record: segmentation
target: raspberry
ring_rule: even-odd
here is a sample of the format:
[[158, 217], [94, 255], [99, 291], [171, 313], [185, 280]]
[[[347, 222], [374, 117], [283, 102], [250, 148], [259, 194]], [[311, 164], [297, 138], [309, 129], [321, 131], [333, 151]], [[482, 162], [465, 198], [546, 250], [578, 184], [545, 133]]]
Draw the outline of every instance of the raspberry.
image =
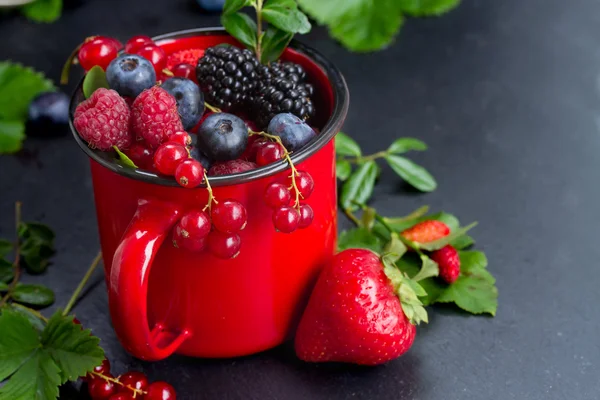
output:
[[216, 163], [210, 168], [209, 173], [210, 176], [216, 176], [234, 174], [248, 171], [257, 168], [256, 164], [252, 162], [239, 159], [224, 162]]
[[180, 64], [188, 64], [194, 66], [197, 64], [199, 59], [204, 55], [205, 51], [202, 49], [187, 49], [185, 50], [178, 51], [168, 56], [167, 61], [166, 68], [173, 71], [174, 67]]
[[114, 146], [123, 149], [129, 147], [132, 141], [132, 136], [129, 130], [130, 111], [124, 99], [120, 97], [116, 91], [103, 88], [99, 88], [93, 93], [91, 97], [78, 105], [75, 111], [74, 120], [74, 125], [79, 134], [92, 148], [97, 148], [104, 151], [109, 150]]
[[131, 122], [133, 133], [138, 137], [142, 138], [152, 148], [156, 148], [163, 142], [167, 141], [168, 137], [178, 131], [184, 131], [182, 123], [178, 114], [176, 99], [161, 87], [155, 86], [142, 92], [135, 100], [132, 106], [131, 115]]
[[435, 220], [427, 220], [417, 224], [410, 228], [402, 232], [402, 236], [407, 239], [419, 243], [425, 243], [440, 239], [450, 234], [450, 229], [445, 223]]
[[438, 264], [439, 270], [439, 275], [446, 283], [451, 284], [456, 281], [460, 273], [460, 259], [457, 250], [451, 244], [431, 253], [431, 258]]

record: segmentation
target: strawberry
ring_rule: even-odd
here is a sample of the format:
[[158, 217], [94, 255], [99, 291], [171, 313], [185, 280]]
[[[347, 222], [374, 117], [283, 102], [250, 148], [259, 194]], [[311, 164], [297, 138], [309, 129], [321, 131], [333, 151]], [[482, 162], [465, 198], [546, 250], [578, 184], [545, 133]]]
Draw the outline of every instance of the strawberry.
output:
[[366, 365], [376, 365], [385, 363], [402, 355], [412, 346], [416, 333], [415, 323], [427, 320], [427, 315], [413, 289], [419, 285], [411, 281], [391, 263], [382, 261], [373, 251], [362, 249], [348, 249], [337, 254], [323, 270], [318, 280], [302, 318], [296, 335], [295, 344], [296, 353], [300, 359], [311, 362], [345, 362]]
[[427, 220], [417, 224], [412, 227], [405, 230], [401, 234], [404, 238], [417, 243], [428, 243], [442, 238], [450, 234], [450, 228], [443, 222], [436, 220]]
[[439, 271], [439, 275], [446, 283], [451, 284], [455, 282], [460, 273], [460, 259], [457, 251], [452, 245], [447, 245], [444, 247], [431, 253], [431, 257], [438, 265]]

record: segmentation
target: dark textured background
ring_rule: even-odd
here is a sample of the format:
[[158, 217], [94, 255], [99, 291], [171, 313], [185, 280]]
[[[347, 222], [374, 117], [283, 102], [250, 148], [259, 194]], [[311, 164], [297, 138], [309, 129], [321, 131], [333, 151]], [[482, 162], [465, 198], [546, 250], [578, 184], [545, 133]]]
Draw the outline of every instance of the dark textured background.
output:
[[[437, 177], [440, 189], [429, 195], [411, 193], [386, 167], [372, 204], [385, 214], [402, 214], [423, 204], [456, 213], [465, 223], [476, 219], [481, 223], [473, 233], [490, 260], [490, 269], [498, 280], [500, 303], [497, 318], [467, 316], [449, 308], [432, 308], [430, 324], [419, 328], [416, 343], [407, 355], [385, 366], [371, 369], [307, 365], [296, 360], [288, 347], [246, 358], [231, 360], [201, 360], [178, 357], [152, 364], [132, 359], [121, 349], [110, 326], [104, 284], [99, 270], [89, 294], [75, 309], [79, 319], [99, 335], [117, 374], [131, 368], [145, 371], [150, 378], [170, 381], [184, 399], [600, 399], [600, 312], [598, 224], [600, 217], [598, 173], [600, 166], [600, 3], [595, 0], [478, 0], [465, 0], [461, 7], [441, 19], [409, 20], [396, 44], [381, 53], [365, 55], [351, 54], [330, 40], [322, 28], [301, 39], [335, 61], [346, 77], [353, 98], [345, 130], [359, 141], [366, 151], [377, 151], [402, 134], [416, 136], [428, 142], [431, 150], [413, 156]], [[44, 282], [57, 290], [57, 303], [63, 305], [99, 248], [87, 160], [69, 137], [52, 141], [28, 140], [26, 148], [39, 154], [31, 159], [0, 156], [0, 235], [11, 236], [13, 202], [23, 200], [25, 218], [44, 221], [56, 229], [58, 253], [48, 273], [28, 280]], [[0, 59], [10, 58], [37, 67], [57, 79], [63, 60], [83, 37], [99, 33], [125, 38], [143, 32], [152, 35], [180, 29], [216, 25], [218, 17], [204, 15], [184, 0], [89, 1], [69, 11], [54, 25], [37, 25], [15, 16], [0, 17]]]

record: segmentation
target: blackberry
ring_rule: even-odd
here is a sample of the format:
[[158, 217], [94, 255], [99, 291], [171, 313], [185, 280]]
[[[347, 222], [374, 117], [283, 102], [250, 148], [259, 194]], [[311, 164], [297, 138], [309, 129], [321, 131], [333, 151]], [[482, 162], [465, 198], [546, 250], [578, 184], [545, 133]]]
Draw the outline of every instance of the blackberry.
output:
[[216, 46], [207, 49], [203, 57], [199, 59], [196, 71], [198, 83], [205, 96], [208, 103], [225, 111], [235, 109], [245, 104], [249, 94], [256, 90], [258, 78], [257, 70], [260, 66], [259, 62], [250, 51], [246, 49], [242, 50], [232, 46]]

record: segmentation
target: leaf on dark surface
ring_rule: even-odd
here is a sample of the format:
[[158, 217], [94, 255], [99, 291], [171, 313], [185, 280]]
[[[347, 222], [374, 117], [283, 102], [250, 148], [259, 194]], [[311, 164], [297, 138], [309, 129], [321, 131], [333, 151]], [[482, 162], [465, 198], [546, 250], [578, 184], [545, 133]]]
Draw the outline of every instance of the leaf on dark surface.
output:
[[343, 181], [347, 180], [350, 175], [352, 171], [352, 168], [350, 163], [346, 160], [337, 160], [336, 163], [336, 174], [337, 178]]
[[403, 0], [401, 1], [403, 12], [416, 16], [435, 16], [443, 14], [453, 9], [459, 5], [461, 0]]
[[11, 281], [14, 277], [14, 269], [13, 264], [5, 259], [0, 259], [0, 282], [7, 283]]
[[356, 141], [349, 136], [343, 133], [344, 132], [339, 132], [335, 137], [335, 150], [337, 155], [359, 157], [362, 153], [360, 147]]
[[31, 3], [27, 4], [21, 8], [21, 12], [29, 19], [35, 22], [48, 23], [54, 22], [60, 17], [62, 12], [63, 0], [36, 0]]
[[431, 192], [437, 188], [437, 183], [431, 174], [424, 168], [416, 164], [407, 158], [391, 154], [384, 157], [392, 169], [403, 179], [412, 186], [424, 192]]
[[427, 149], [427, 145], [420, 140], [413, 138], [407, 137], [403, 137], [405, 138], [400, 138], [395, 140], [390, 146], [387, 151], [393, 154], [400, 154], [405, 153], [412, 150], [419, 151], [423, 151]]
[[14, 245], [11, 241], [3, 239], [0, 239], [0, 259], [4, 258], [8, 255], [13, 251]]
[[19, 121], [0, 120], [0, 154], [10, 154], [18, 152], [22, 147], [22, 143], [25, 138], [25, 126], [23, 122]]
[[362, 164], [354, 171], [343, 185], [341, 190], [340, 201], [343, 208], [349, 210], [354, 210], [358, 208], [357, 204], [366, 204], [371, 197], [377, 176], [378, 167], [375, 162], [371, 160]]
[[19, 303], [26, 304], [37, 307], [45, 307], [54, 303], [55, 299], [54, 292], [49, 288], [43, 285], [35, 284], [20, 284], [20, 282], [12, 293], [13, 300]]
[[[31, 68], [7, 61], [0, 62], [0, 118], [3, 124], [13, 124], [12, 128], [8, 129], [15, 136], [14, 131], [21, 131], [15, 124], [25, 122], [27, 117], [28, 107], [32, 99], [40, 93], [54, 90], [55, 88], [52, 82], [45, 77], [42, 73], [37, 72]], [[7, 131], [8, 128], [0, 126], [0, 132]]]
[[367, 229], [360, 227], [347, 230], [340, 233], [338, 241], [338, 248], [340, 251], [351, 248], [362, 248], [374, 251], [378, 253], [381, 252], [383, 245], [379, 238]]

